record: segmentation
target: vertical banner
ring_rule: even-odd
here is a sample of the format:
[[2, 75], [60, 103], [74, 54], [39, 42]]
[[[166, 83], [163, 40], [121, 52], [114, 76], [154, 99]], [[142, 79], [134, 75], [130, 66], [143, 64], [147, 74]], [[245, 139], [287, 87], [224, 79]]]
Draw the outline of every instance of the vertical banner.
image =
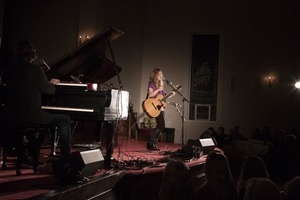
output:
[[[193, 34], [192, 37], [192, 54], [191, 73], [190, 96], [189, 119], [192, 120], [208, 120], [215, 121], [216, 119], [217, 88], [218, 68], [219, 44], [219, 35]], [[209, 108], [207, 115], [204, 112], [200, 115], [196, 113], [199, 112], [199, 104], [205, 106]], [[200, 117], [202, 116], [209, 116], [209, 120], [207, 117]]]

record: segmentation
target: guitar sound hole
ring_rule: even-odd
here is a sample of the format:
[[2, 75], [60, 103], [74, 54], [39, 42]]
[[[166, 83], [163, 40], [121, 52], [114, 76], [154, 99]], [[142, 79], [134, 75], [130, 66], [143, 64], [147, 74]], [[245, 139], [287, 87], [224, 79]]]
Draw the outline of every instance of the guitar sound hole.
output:
[[157, 111], [157, 108], [153, 102], [152, 105]]

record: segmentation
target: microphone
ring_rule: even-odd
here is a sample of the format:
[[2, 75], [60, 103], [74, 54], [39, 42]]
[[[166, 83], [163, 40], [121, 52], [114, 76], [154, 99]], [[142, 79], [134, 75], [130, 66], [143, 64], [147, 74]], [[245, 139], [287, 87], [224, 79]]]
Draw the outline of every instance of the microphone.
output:
[[113, 83], [110, 83], [109, 86], [111, 89], [116, 89], [116, 88]]
[[50, 69], [50, 68], [48, 64], [46, 63], [44, 59], [40, 59], [40, 61], [42, 64], [42, 65], [46, 66], [49, 71]]
[[175, 87], [173, 83], [164, 77], [161, 78], [163, 79], [161, 80], [166, 81], [166, 83], [172, 86], [173, 87]]
[[161, 80], [166, 81], [167, 84], [171, 86], [174, 90], [180, 91], [182, 88], [182, 86], [180, 84], [176, 85], [175, 85], [167, 79], [164, 77], [161, 78], [163, 79]]
[[167, 104], [172, 105], [173, 105], [177, 106], [178, 104], [179, 103], [171, 102], [167, 102]]
[[179, 91], [182, 89], [182, 86], [179, 84], [174, 87]]
[[70, 76], [72, 79], [74, 83], [81, 83], [80, 77], [84, 76], [81, 74], [79, 74], [78, 77], [76, 77], [72, 75]]
[[171, 82], [167, 79], [164, 77], [162, 77], [162, 80], [167, 82], [168, 84], [172, 84], [172, 82]]

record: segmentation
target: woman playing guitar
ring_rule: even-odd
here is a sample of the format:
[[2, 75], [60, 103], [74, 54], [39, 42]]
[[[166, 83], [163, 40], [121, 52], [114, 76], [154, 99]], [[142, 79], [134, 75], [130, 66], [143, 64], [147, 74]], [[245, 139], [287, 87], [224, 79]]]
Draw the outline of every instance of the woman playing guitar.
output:
[[[159, 68], [155, 68], [152, 72], [150, 76], [150, 79], [148, 85], [147, 99], [143, 102], [143, 108], [147, 115], [156, 119], [157, 125], [157, 126], [147, 142], [147, 149], [156, 151], [160, 151], [159, 150], [157, 146], [157, 141], [162, 131], [165, 127], [164, 111], [165, 103], [165, 99], [169, 98], [175, 95], [174, 91], [168, 95], [167, 96], [164, 90], [163, 73]], [[157, 110], [157, 114], [154, 112], [151, 112], [152, 109], [152, 111]], [[151, 113], [155, 114], [151, 116]]]

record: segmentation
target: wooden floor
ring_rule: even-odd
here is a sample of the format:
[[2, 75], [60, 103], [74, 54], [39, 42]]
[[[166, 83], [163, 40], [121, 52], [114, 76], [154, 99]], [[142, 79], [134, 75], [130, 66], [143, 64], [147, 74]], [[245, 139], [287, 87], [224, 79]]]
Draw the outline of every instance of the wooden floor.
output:
[[[42, 149], [40, 159], [45, 165], [41, 167], [40, 174], [34, 174], [32, 169], [24, 164], [21, 176], [16, 176], [16, 172], [14, 167], [15, 157], [10, 157], [9, 162], [8, 169], [0, 171], [0, 199], [4, 200], [9, 199], [31, 199], [35, 200], [62, 199], [150, 199], [157, 199], [162, 175], [165, 165], [169, 159], [174, 159], [175, 153], [182, 149], [181, 144], [165, 143], [159, 143], [160, 151], [151, 151], [146, 149], [146, 142], [142, 141], [128, 141], [119, 142], [114, 151], [113, 169], [106, 169], [100, 168], [92, 175], [88, 177], [89, 181], [85, 183], [75, 184], [68, 184], [64, 183], [55, 176], [53, 172], [51, 162], [49, 162], [49, 148]], [[189, 165], [195, 181], [195, 187], [201, 182], [200, 178], [203, 169], [203, 165], [205, 161], [205, 156], [198, 159], [187, 160], [176, 156], [176, 159], [183, 159]], [[82, 151], [87, 149], [75, 147], [73, 151]]]

